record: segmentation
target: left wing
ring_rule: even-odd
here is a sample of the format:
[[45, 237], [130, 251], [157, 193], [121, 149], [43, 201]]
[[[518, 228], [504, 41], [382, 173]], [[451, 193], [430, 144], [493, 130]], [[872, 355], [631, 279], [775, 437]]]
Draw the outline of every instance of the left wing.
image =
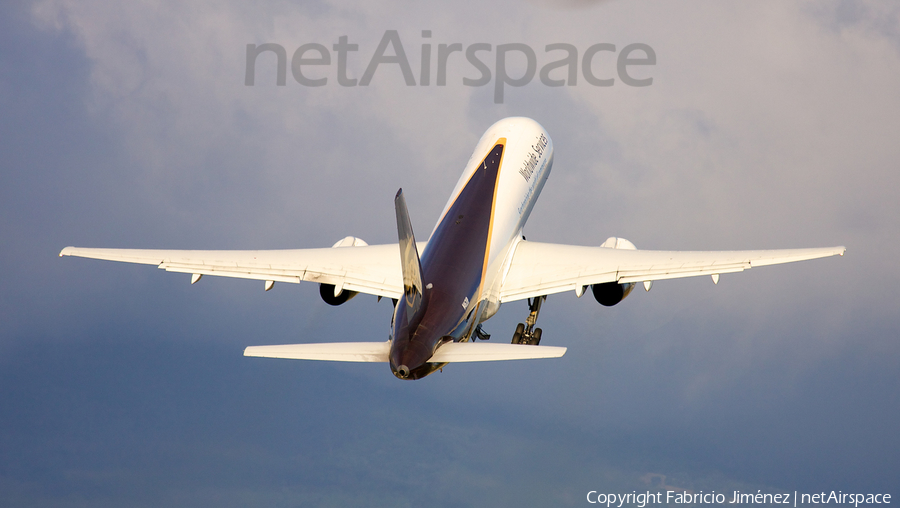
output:
[[266, 289], [274, 282], [297, 283], [307, 281], [335, 285], [336, 292], [341, 289], [397, 299], [403, 295], [403, 285], [398, 244], [354, 246], [330, 248], [283, 250], [175, 250], [108, 249], [65, 247], [59, 255], [155, 265], [170, 272], [193, 274], [192, 283], [204, 275], [233, 277], [266, 281]]
[[573, 290], [579, 295], [587, 285], [611, 282], [628, 283], [737, 272], [753, 267], [799, 261], [843, 254], [847, 250], [843, 246], [827, 248], [744, 251], [660, 251], [599, 247], [588, 247], [521, 241], [517, 246], [508, 271], [501, 286], [500, 301], [507, 302]]

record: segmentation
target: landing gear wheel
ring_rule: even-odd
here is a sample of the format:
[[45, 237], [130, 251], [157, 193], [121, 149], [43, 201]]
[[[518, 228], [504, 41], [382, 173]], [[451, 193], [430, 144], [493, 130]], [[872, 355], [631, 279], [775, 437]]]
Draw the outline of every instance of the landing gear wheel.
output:
[[511, 342], [513, 344], [519, 344], [523, 343], [523, 336], [525, 329], [525, 324], [519, 323], [516, 329]]
[[534, 345], [539, 345], [541, 339], [542, 331], [540, 328], [534, 328], [542, 303], [546, 298], [546, 296], [541, 296], [528, 300], [529, 310], [529, 315], [525, 323], [519, 323], [513, 336], [512, 340], [512, 344]]
[[533, 333], [531, 339], [530, 344], [533, 345], [539, 345], [541, 338], [542, 333], [542, 329], [540, 328], [536, 328]]

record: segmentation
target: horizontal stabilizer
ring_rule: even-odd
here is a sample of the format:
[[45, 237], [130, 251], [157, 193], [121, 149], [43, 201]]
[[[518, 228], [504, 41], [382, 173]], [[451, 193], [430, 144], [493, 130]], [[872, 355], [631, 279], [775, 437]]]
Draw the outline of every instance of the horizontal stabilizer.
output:
[[562, 357], [568, 349], [564, 347], [527, 345], [502, 343], [484, 343], [466, 342], [464, 343], [448, 343], [441, 346], [428, 362], [436, 363], [469, 362], [553, 358]]
[[[389, 362], [390, 341], [382, 342], [330, 343], [276, 345], [247, 347], [244, 352], [244, 356], [273, 358], [335, 361], [358, 362]], [[467, 362], [554, 358], [563, 356], [566, 351], [565, 347], [506, 344], [470, 343], [448, 343], [441, 346], [429, 362], [436, 363]]]
[[390, 341], [384, 342], [327, 343], [256, 346], [247, 347], [244, 352], [244, 356], [292, 359], [361, 362], [389, 362]]

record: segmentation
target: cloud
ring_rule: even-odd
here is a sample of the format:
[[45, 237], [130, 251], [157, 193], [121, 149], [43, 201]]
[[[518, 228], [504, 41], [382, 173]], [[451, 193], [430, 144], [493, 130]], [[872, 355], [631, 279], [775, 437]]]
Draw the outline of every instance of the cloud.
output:
[[[0, 176], [0, 259], [7, 275], [0, 281], [2, 423], [0, 492], [62, 503], [84, 498], [112, 504], [228, 504], [315, 502], [402, 504], [437, 491], [437, 506], [536, 496], [550, 504], [576, 504], [593, 487], [640, 489], [649, 470], [682, 488], [891, 488], [898, 441], [886, 422], [896, 421], [898, 275], [893, 258], [900, 236], [897, 218], [898, 9], [878, 2], [660, 4], [632, 2], [586, 2], [585, 8], [558, 8], [542, 3], [376, 5], [356, 2], [111, 4], [49, 0], [7, 9], [5, 35], [0, 64], [3, 170]], [[404, 186], [417, 232], [429, 231], [479, 136], [494, 120], [507, 115], [533, 116], [549, 130], [557, 151], [553, 172], [525, 232], [530, 240], [597, 245], [613, 234], [631, 239], [639, 248], [716, 249], [848, 245], [846, 257], [724, 275], [716, 287], [707, 279], [660, 282], [609, 310], [569, 293], [550, 297], [540, 317], [545, 340], [570, 347], [559, 361], [454, 366], [419, 383], [398, 383], [385, 368], [297, 362], [259, 363], [239, 357], [244, 345], [350, 337], [381, 341], [388, 332], [389, 304], [360, 297], [335, 310], [320, 303], [314, 286], [280, 284], [270, 293], [254, 283], [208, 278], [191, 287], [186, 278], [145, 267], [55, 258], [65, 244], [152, 248], [262, 248], [327, 246], [349, 233], [375, 243], [395, 241], [392, 194]], [[504, 103], [495, 104], [493, 86], [463, 86], [476, 72], [459, 52], [449, 61], [447, 86], [406, 86], [396, 65], [382, 66], [368, 87], [341, 87], [331, 65], [328, 86], [274, 85], [274, 59], [259, 59], [256, 85], [245, 86], [246, 44], [278, 43], [288, 52], [310, 41], [331, 48], [343, 34], [359, 46], [347, 68], [358, 79], [386, 30], [397, 30], [417, 79], [423, 45], [526, 42], [545, 64], [548, 44], [566, 42], [583, 51], [595, 43], [651, 45], [658, 63], [633, 71], [655, 81], [643, 89], [620, 83], [614, 55], [599, 55], [595, 71], [618, 80], [614, 86], [547, 87], [538, 81], [504, 90]], [[525, 316], [525, 306], [512, 303], [484, 326], [501, 342]], [[412, 463], [422, 476], [401, 474]]]

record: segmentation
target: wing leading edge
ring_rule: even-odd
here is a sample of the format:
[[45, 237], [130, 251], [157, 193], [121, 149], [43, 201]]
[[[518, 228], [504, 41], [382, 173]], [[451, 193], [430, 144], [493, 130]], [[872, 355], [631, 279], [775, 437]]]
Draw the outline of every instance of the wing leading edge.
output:
[[518, 245], [500, 291], [501, 303], [573, 290], [577, 292], [588, 285], [612, 282], [626, 283], [738, 272], [748, 268], [841, 255], [847, 250], [843, 246], [824, 248], [744, 251], [662, 251], [618, 249], [603, 247], [589, 247], [521, 241]]

